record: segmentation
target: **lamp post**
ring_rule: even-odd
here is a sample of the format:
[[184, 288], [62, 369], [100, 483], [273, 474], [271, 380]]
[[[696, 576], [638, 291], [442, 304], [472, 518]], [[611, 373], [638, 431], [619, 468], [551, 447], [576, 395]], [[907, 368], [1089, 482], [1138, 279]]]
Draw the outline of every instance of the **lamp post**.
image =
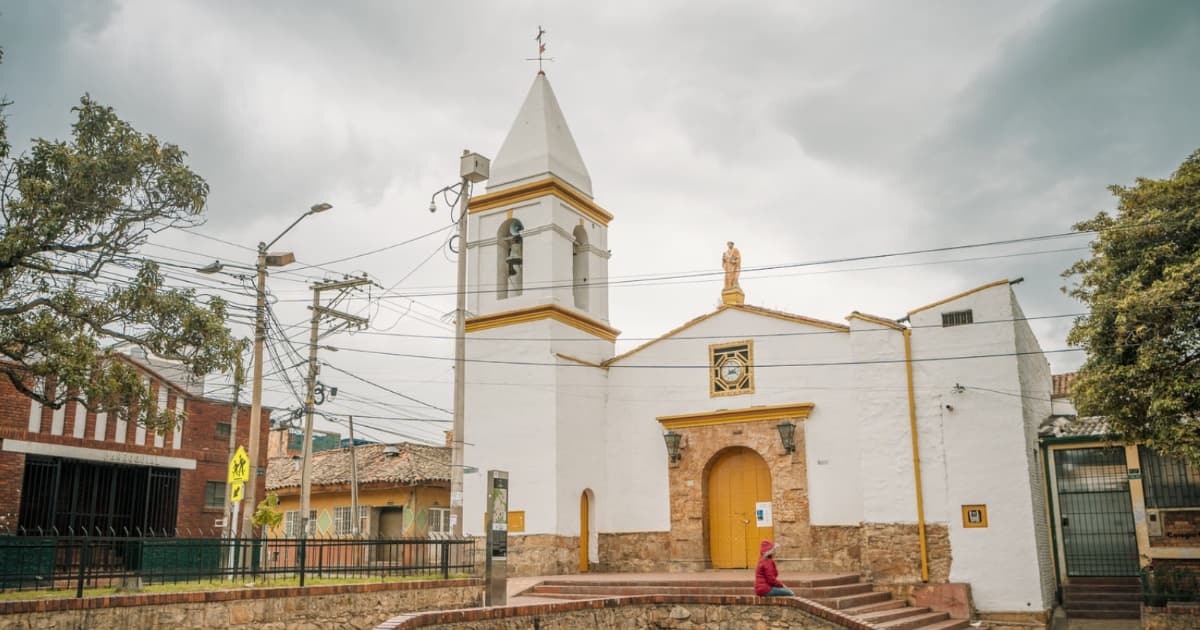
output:
[[[259, 439], [261, 419], [263, 370], [263, 357], [266, 329], [265, 319], [267, 266], [282, 267], [296, 261], [293, 252], [268, 253], [269, 248], [277, 242], [301, 221], [310, 215], [326, 211], [334, 207], [328, 203], [319, 203], [313, 205], [270, 242], [258, 244], [256, 264], [256, 308], [250, 424], [249, 448], [250, 482], [245, 494], [248, 507], [243, 512], [242, 535], [252, 531], [252, 521], [257, 499], [256, 492], [259, 464]], [[197, 271], [213, 273], [221, 270], [222, 265], [218, 262]]]
[[450, 205], [460, 204], [458, 224], [457, 298], [456, 302], [454, 408], [454, 418], [452, 436], [451, 489], [450, 504], [451, 535], [456, 538], [462, 538], [463, 512], [464, 433], [465, 395], [465, 333], [467, 265], [468, 210], [470, 195], [470, 184], [485, 181], [490, 175], [490, 160], [478, 154], [465, 149], [460, 159], [460, 182], [435, 192], [431, 198], [430, 211], [436, 211], [436, 198], [438, 194], [457, 191], [458, 197]]

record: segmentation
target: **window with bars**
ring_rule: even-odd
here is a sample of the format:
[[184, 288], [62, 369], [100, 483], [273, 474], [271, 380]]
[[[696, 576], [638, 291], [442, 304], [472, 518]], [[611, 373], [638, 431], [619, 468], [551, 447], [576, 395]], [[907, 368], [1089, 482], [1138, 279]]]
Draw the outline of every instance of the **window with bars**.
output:
[[428, 534], [445, 534], [450, 532], [450, 525], [449, 520], [450, 512], [449, 508], [439, 507], [431, 507], [428, 511]]
[[223, 508], [225, 500], [225, 483], [218, 481], [207, 481], [205, 488], [204, 508]]
[[[295, 538], [300, 536], [300, 522], [298, 510], [290, 510], [285, 512], [284, 517], [284, 537]], [[308, 536], [314, 536], [316, 533], [316, 528], [317, 510], [310, 510], [307, 524]]]
[[943, 327], [948, 327], [973, 324], [973, 311], [970, 309], [957, 311], [945, 312], [941, 313]]
[[217, 422], [216, 427], [215, 434], [217, 438], [228, 438], [231, 433], [231, 424], [227, 422]]
[[334, 517], [335, 535], [349, 535], [354, 533], [352, 529], [352, 508], [347, 506], [345, 507], [334, 507]]
[[1200, 507], [1200, 469], [1188, 465], [1185, 461], [1162, 455], [1151, 449], [1139, 446], [1139, 455], [1143, 476], [1143, 483], [1147, 507], [1155, 509], [1164, 508], [1185, 508]]

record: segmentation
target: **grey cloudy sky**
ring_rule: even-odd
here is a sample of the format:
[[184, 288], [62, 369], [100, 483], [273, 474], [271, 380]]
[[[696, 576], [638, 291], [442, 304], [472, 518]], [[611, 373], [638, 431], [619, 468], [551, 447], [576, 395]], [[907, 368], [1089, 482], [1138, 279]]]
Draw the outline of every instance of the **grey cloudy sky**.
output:
[[[307, 265], [336, 260], [397, 243], [448, 225], [447, 214], [426, 212], [430, 192], [454, 180], [463, 147], [494, 156], [535, 74], [533, 34], [538, 23], [548, 28], [551, 81], [592, 176], [596, 201], [616, 215], [609, 232], [612, 276], [716, 270], [725, 240], [737, 241], [748, 266], [803, 262], [1057, 233], [1113, 204], [1104, 186], [1166, 175], [1200, 144], [1200, 4], [1189, 0], [1014, 2], [575, 2], [194, 2], [145, 0], [0, 2], [0, 87], [9, 100], [10, 136], [19, 147], [33, 136], [64, 137], [72, 105], [86, 91], [140, 128], [182, 146], [213, 189], [204, 234], [247, 246], [275, 235], [311, 203], [328, 200], [336, 209], [308, 219], [280, 243]], [[860, 263], [793, 268], [742, 277], [748, 302], [838, 321], [853, 309], [897, 318], [912, 308], [994, 279], [1025, 277], [1017, 291], [1028, 316], [1075, 314], [1081, 307], [1061, 294], [1059, 272], [1085, 253], [1086, 238], [1076, 238]], [[330, 338], [333, 345], [450, 357], [449, 327], [437, 318], [453, 308], [454, 267], [438, 236], [326, 267], [341, 272], [366, 271], [385, 286], [414, 297], [360, 305], [379, 329], [402, 334]], [[713, 308], [719, 300], [719, 278], [704, 281], [612, 288], [611, 321], [623, 332], [622, 350]], [[340, 368], [448, 408], [452, 373], [449, 361], [376, 357], [344, 351], [324, 357]], [[251, 261], [251, 252], [197, 236], [169, 234], [149, 254], [192, 262]], [[337, 383], [353, 395], [387, 403], [388, 409], [349, 400], [335, 411], [446, 418], [344, 377]], [[304, 321], [305, 280], [325, 273], [311, 268], [273, 277], [271, 286], [285, 325]], [[1064, 349], [1069, 317], [1034, 321], [1044, 350]], [[275, 405], [293, 406], [283, 382], [273, 380], [266, 397]], [[1072, 369], [1082, 358], [1076, 352], [1050, 355], [1056, 371]], [[421, 437], [433, 437], [442, 425], [392, 424]]]

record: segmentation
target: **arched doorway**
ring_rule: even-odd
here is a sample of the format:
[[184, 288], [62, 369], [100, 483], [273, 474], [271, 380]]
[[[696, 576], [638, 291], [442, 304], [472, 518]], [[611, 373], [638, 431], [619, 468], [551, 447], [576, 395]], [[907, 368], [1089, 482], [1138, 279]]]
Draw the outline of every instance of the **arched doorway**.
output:
[[746, 568], [755, 566], [758, 559], [758, 547], [761, 539], [774, 540], [773, 527], [758, 527], [755, 515], [755, 503], [771, 501], [771, 479], [769, 470], [763, 458], [751, 449], [738, 447], [725, 450], [716, 455], [706, 477], [707, 507], [710, 559], [713, 568]]
[[590, 490], [585, 490], [581, 493], [580, 504], [580, 535], [579, 572], [584, 573], [589, 572], [590, 559], [591, 535], [590, 537], [592, 511]]

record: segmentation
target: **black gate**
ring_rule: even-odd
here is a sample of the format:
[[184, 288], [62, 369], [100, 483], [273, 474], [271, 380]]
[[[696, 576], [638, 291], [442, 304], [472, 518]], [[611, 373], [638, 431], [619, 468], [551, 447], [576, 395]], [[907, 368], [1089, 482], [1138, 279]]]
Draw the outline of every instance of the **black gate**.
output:
[[1137, 576], [1140, 569], [1124, 449], [1120, 447], [1055, 450], [1054, 457], [1061, 534], [1065, 556], [1067, 575], [1071, 577], [1094, 576]]
[[152, 532], [175, 532], [179, 487], [179, 471], [175, 469], [97, 463], [50, 457], [27, 456], [21, 496], [19, 524], [27, 533], [65, 535], [88, 533], [92, 535], [148, 535]]

